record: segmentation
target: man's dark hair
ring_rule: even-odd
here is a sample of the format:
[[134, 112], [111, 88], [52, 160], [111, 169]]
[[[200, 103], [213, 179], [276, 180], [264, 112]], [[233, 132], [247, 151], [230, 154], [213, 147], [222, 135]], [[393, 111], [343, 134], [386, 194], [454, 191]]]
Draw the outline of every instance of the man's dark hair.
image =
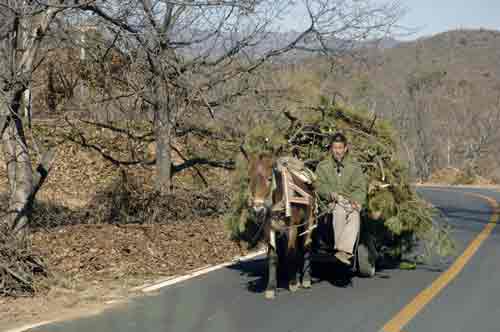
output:
[[346, 136], [341, 133], [338, 133], [334, 134], [331, 140], [330, 145], [332, 145], [334, 143], [344, 143], [342, 144], [347, 145], [347, 140]]

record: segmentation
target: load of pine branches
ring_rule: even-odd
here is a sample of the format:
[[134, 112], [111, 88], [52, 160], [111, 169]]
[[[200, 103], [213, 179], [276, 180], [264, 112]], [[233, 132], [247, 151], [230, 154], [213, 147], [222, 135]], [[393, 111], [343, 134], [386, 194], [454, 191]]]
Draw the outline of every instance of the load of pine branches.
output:
[[[397, 133], [386, 120], [380, 119], [364, 110], [354, 110], [344, 106], [333, 105], [323, 100], [319, 106], [305, 110], [299, 115], [285, 114], [288, 119], [280, 124], [259, 126], [250, 132], [245, 139], [245, 148], [249, 153], [264, 152], [282, 155], [293, 155], [304, 161], [313, 172], [318, 162], [327, 156], [327, 150], [332, 136], [339, 131], [345, 134], [349, 141], [349, 151], [361, 164], [369, 180], [368, 198], [362, 213], [362, 230], [373, 237], [381, 254], [400, 261], [403, 257], [411, 257], [417, 245], [425, 250], [419, 249], [419, 258], [431, 257], [435, 254], [441, 257], [445, 257], [453, 253], [454, 245], [450, 235], [450, 228], [442, 222], [436, 222], [437, 210], [433, 208], [420, 197], [412, 186], [408, 168], [398, 155], [399, 146]], [[247, 243], [251, 247], [257, 245], [260, 239], [255, 232], [259, 229], [248, 213], [247, 199], [248, 195], [246, 161], [239, 157], [234, 180], [232, 208], [226, 219], [234, 240]], [[319, 202], [320, 206], [327, 202]]]

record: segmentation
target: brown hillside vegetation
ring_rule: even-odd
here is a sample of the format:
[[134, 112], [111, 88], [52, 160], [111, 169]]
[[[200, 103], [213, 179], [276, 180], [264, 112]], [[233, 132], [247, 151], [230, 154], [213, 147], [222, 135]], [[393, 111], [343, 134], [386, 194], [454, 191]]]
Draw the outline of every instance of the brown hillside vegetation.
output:
[[[448, 167], [454, 167], [466, 172], [472, 171], [473, 175], [489, 178], [498, 183], [500, 176], [497, 169], [499, 151], [500, 103], [500, 69], [497, 64], [500, 54], [500, 32], [485, 30], [457, 30], [422, 39], [415, 42], [401, 43], [395, 48], [384, 50], [378, 54], [379, 64], [369, 69], [366, 77], [369, 82], [364, 102], [376, 102], [376, 110], [395, 120], [409, 149], [410, 159], [414, 160], [416, 175], [424, 180], [433, 172]], [[356, 83], [358, 89], [363, 86], [360, 80]]]
[[[357, 57], [341, 59], [333, 69], [322, 59], [314, 59], [292, 69], [295, 79], [302, 79], [305, 89], [294, 96], [293, 100], [304, 100], [303, 95], [308, 89], [318, 96], [322, 95], [347, 101], [354, 106], [390, 120], [400, 132], [403, 146], [400, 156], [412, 164], [412, 175], [418, 180], [427, 181], [433, 172], [450, 167], [464, 171], [469, 170], [498, 184], [500, 177], [497, 167], [500, 153], [500, 70], [497, 63], [500, 55], [500, 32], [487, 30], [455, 30], [410, 42], [402, 42], [393, 47], [363, 50]], [[291, 71], [287, 66], [283, 71]]]
[[463, 171], [459, 169], [455, 168], [443, 168], [445, 169], [438, 170], [433, 173], [427, 182], [427, 184], [450, 185], [464, 185], [487, 186], [492, 186], [496, 184], [494, 181], [485, 178], [470, 171]]

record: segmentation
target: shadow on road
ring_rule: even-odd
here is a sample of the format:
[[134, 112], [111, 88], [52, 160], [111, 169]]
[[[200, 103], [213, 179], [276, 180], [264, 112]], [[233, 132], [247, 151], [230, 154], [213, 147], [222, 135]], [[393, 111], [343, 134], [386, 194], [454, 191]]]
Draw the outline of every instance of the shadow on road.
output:
[[[333, 263], [318, 263], [314, 262], [312, 268], [313, 288], [315, 283], [327, 282], [336, 287], [348, 287], [353, 285], [352, 280], [354, 275], [350, 268]], [[248, 279], [246, 287], [248, 291], [256, 293], [262, 293], [265, 291], [267, 280], [267, 258], [262, 258], [254, 260], [241, 262], [227, 268], [239, 271], [240, 275]], [[288, 287], [287, 284], [287, 279], [286, 270], [282, 268], [277, 270], [279, 276], [278, 283], [278, 291], [286, 291]]]
[[466, 224], [466, 223], [470, 222], [482, 224], [488, 224], [492, 215], [493, 211], [491, 210], [478, 209], [464, 208], [451, 207], [443, 206], [436, 206], [447, 218], [452, 219], [460, 219], [460, 223]]
[[[437, 219], [444, 218], [448, 221], [442, 220], [440, 221], [451, 223], [453, 228], [460, 230], [472, 229], [476, 232], [489, 223], [493, 212], [492, 209], [485, 206], [481, 207], [460, 207], [452, 206], [444, 203], [436, 206], [442, 216]], [[333, 263], [323, 263], [315, 262], [312, 267], [313, 283], [327, 282], [336, 287], [352, 287], [355, 274], [347, 267]], [[267, 258], [261, 258], [256, 260], [241, 262], [228, 268], [239, 271], [240, 275], [247, 278], [247, 286], [248, 291], [256, 293], [262, 293], [265, 291], [267, 279]], [[395, 270], [399, 269], [399, 261], [392, 262], [388, 261], [384, 261], [377, 265], [377, 273], [374, 278], [386, 279], [390, 278], [390, 270]], [[441, 273], [451, 264], [456, 257], [450, 257], [448, 260], [430, 264], [419, 264], [417, 268], [418, 269], [436, 273]], [[287, 290], [287, 280], [286, 271], [278, 268], [279, 277], [278, 284], [278, 288], [282, 291]], [[280, 261], [280, 266], [284, 266], [284, 262]]]

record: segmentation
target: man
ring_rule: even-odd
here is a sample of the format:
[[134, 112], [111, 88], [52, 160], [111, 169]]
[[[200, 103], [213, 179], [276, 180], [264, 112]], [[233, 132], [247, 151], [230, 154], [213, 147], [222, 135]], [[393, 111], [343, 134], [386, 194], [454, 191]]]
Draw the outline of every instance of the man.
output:
[[329, 156], [318, 164], [316, 171], [317, 179], [315, 183], [316, 190], [321, 199], [330, 203], [330, 206], [333, 210], [333, 223], [336, 257], [341, 262], [347, 265], [351, 265], [351, 259], [354, 254], [353, 250], [360, 230], [360, 211], [366, 199], [367, 193], [367, 181], [359, 163], [349, 156], [347, 139], [342, 133], [337, 133], [332, 137], [332, 142], [329, 148]]

